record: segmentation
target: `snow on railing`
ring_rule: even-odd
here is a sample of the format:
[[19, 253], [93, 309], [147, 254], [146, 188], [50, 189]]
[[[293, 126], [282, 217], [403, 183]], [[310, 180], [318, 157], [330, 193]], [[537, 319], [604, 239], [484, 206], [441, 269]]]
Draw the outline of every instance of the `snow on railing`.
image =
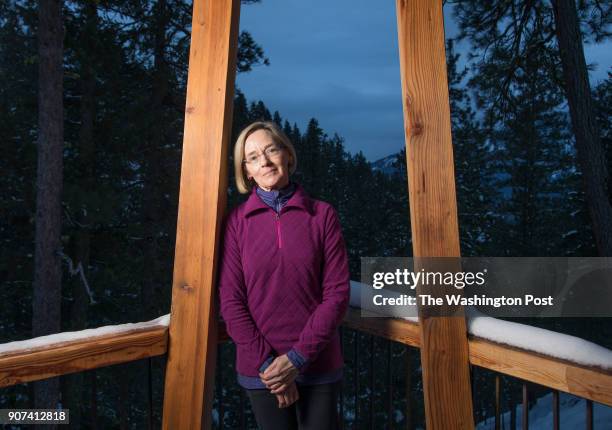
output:
[[92, 340], [96, 338], [135, 332], [156, 327], [168, 327], [170, 320], [170, 313], [150, 321], [143, 322], [104, 326], [92, 329], [87, 329], [79, 331], [58, 333], [45, 336], [36, 337], [31, 339], [0, 344], [0, 355], [8, 355], [14, 353], [21, 353], [44, 348], [87, 340]]
[[[487, 316], [474, 309], [466, 309], [468, 333], [477, 337], [499, 343], [587, 366], [593, 366], [612, 371], [612, 350], [608, 349], [589, 341], [573, 336], [519, 323], [502, 320]], [[0, 344], [0, 355], [6, 355], [16, 352], [25, 352], [54, 345], [70, 343], [82, 340], [137, 331], [159, 326], [168, 326], [170, 321], [170, 313], [150, 321], [113, 325], [73, 332], [66, 332], [43, 336], [31, 339]], [[351, 280], [350, 307], [361, 308], [361, 292], [364, 284]], [[418, 317], [404, 317], [405, 312], [387, 307], [383, 316], [399, 318], [418, 323]], [[374, 305], [367, 299], [365, 309], [372, 312], [380, 313], [381, 308]], [[397, 297], [399, 293], [389, 290], [380, 290], [376, 293], [381, 294], [385, 297]]]
[[[586, 366], [593, 366], [612, 371], [612, 350], [608, 349], [589, 341], [573, 336], [519, 323], [502, 320], [488, 316], [474, 309], [466, 309], [467, 325], [469, 334], [494, 342], [541, 354]], [[351, 281], [351, 289], [350, 306], [358, 308], [362, 307], [362, 287], [366, 285], [355, 281]], [[400, 318], [414, 322], [418, 322], [418, 317], [404, 317], [406, 310], [385, 307], [385, 316]], [[369, 300], [365, 300], [364, 304], [367, 311], [380, 313], [381, 307], [376, 306]], [[391, 298], [399, 297], [399, 293], [389, 290], [381, 289], [375, 293]]]

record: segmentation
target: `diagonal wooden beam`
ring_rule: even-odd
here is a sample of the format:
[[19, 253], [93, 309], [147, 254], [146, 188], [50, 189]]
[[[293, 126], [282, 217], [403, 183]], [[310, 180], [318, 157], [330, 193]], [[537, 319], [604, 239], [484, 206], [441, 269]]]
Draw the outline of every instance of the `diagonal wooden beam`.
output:
[[228, 141], [230, 137], [236, 64], [240, 5], [239, 0], [194, 0], [182, 161], [169, 338], [169, 349], [165, 385], [163, 420], [163, 429], [191, 429], [210, 428], [217, 345], [217, 313], [215, 283], [222, 219], [226, 206]]
[[[460, 250], [458, 228], [446, 62], [442, 0], [396, 0], [407, 162], [410, 211], [414, 257], [460, 257]], [[474, 427], [469, 373], [468, 344], [465, 317], [436, 317], [428, 316], [420, 309], [421, 362], [423, 375], [427, 429], [470, 429]]]

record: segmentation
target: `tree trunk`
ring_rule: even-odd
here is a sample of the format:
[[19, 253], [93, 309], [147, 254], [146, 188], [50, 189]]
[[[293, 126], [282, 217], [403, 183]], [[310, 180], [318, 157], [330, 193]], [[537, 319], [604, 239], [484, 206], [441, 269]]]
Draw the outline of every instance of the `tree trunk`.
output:
[[[45, 335], [58, 332], [61, 326], [61, 289], [62, 273], [60, 252], [61, 248], [61, 204], [63, 161], [63, 32], [61, 9], [62, 0], [40, 0], [38, 16], [39, 21], [38, 34], [39, 65], [38, 126], [38, 154], [37, 177], [35, 249], [35, 271], [34, 275], [32, 337]], [[57, 377], [34, 384], [34, 408], [56, 408], [59, 401], [59, 381]]]
[[577, 154], [582, 172], [596, 245], [600, 256], [612, 256], [612, 208], [606, 188], [608, 181], [608, 174], [605, 162], [606, 158], [603, 150], [596, 120], [581, 36], [575, 0], [552, 0], [555, 18], [555, 24], [565, 82], [565, 88], [568, 101], [573, 131], [575, 135]]

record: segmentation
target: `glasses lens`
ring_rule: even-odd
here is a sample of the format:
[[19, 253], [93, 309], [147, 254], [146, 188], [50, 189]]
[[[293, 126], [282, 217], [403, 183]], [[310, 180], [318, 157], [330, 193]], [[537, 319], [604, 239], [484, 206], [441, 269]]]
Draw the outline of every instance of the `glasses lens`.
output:
[[278, 156], [280, 154], [282, 147], [281, 147], [277, 145], [271, 145], [264, 150], [264, 154], [251, 155], [246, 158], [245, 162], [249, 164], [253, 164], [257, 162], [261, 156], [265, 154], [266, 157], [270, 158]]
[[271, 145], [273, 146], [268, 147], [265, 152], [267, 156], [275, 156], [279, 154], [281, 149], [280, 147], [276, 145]]

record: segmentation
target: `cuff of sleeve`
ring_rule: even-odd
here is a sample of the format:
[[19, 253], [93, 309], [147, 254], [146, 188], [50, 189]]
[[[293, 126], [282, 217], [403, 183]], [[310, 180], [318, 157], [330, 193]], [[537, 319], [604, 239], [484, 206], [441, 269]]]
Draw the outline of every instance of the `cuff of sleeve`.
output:
[[270, 365], [273, 361], [276, 358], [270, 355], [264, 362], [261, 366], [260, 365], [259, 371], [263, 373]]
[[287, 356], [289, 360], [297, 369], [301, 369], [306, 363], [306, 359], [298, 352], [294, 349], [292, 347], [292, 349], [288, 351]]

